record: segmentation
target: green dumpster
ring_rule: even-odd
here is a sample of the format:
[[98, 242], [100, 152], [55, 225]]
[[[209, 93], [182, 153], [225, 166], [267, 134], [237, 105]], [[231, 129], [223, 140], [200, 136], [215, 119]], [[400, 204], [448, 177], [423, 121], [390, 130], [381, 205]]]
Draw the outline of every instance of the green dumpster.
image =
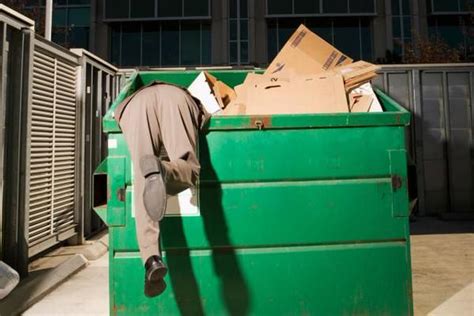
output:
[[[119, 128], [112, 117], [113, 108], [129, 94], [152, 80], [160, 80], [186, 86], [198, 75], [197, 71], [177, 72], [139, 72], [131, 77], [104, 119], [104, 132], [108, 134], [108, 157], [95, 172], [95, 209], [109, 227], [110, 313], [114, 315], [413, 315], [408, 212], [405, 130], [410, 118], [409, 113], [380, 91], [376, 92], [386, 112], [374, 113], [213, 117], [199, 140], [199, 158], [203, 169], [195, 192], [196, 210], [167, 215], [162, 223], [162, 241], [164, 258], [169, 268], [166, 293], [154, 298], [148, 298], [143, 295], [144, 272], [137, 246], [132, 196], [133, 184], [128, 149]], [[246, 76], [246, 71], [221, 71], [211, 73], [231, 86], [241, 83]]]

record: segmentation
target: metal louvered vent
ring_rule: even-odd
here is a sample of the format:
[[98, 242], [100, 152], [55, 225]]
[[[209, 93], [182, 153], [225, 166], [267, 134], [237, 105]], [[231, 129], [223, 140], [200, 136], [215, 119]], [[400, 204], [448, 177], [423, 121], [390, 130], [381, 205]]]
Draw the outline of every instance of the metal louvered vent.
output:
[[[76, 103], [76, 66], [35, 46], [34, 55], [31, 125], [30, 187], [29, 198], [29, 228], [28, 241], [30, 249], [30, 256], [46, 248], [44, 244], [51, 245], [60, 241], [59, 236], [69, 231], [74, 231], [75, 223], [75, 203], [76, 163], [80, 157], [76, 147], [76, 134], [78, 113]], [[31, 249], [40, 244], [44, 245], [37, 251]]]

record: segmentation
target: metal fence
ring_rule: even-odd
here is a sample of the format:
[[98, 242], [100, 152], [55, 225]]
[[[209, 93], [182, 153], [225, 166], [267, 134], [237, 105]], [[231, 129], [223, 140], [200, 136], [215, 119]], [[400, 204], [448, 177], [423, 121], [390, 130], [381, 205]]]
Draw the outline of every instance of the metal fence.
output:
[[119, 89], [119, 79], [116, 68], [90, 53], [82, 50], [67, 50], [34, 34], [34, 22], [0, 4], [0, 167], [2, 174], [0, 181], [0, 258], [25, 275], [29, 258], [65, 240], [71, 243], [82, 243], [85, 238], [105, 227], [91, 209], [92, 192], [91, 181], [93, 170], [106, 155], [107, 148], [102, 131], [102, 118]]
[[79, 114], [79, 105], [77, 96], [79, 59], [75, 54], [54, 45], [38, 37], [34, 41], [31, 114], [31, 123], [29, 127], [30, 143], [30, 154], [28, 162], [30, 176], [27, 208], [28, 214], [28, 235], [29, 257], [48, 248], [52, 245], [76, 235], [77, 216], [79, 197], [77, 188], [79, 183], [80, 172], [79, 165], [80, 152], [79, 141], [80, 133]]
[[34, 22], [0, 4], [0, 158], [0, 167], [2, 173], [0, 179], [0, 259], [15, 268], [24, 276], [27, 272], [27, 266], [25, 260], [28, 250], [28, 221], [26, 211], [27, 197], [24, 193], [28, 191], [28, 166], [25, 162], [29, 154], [27, 143], [29, 137], [27, 131], [30, 119], [29, 105], [31, 101], [31, 88], [30, 81], [32, 70], [32, 51], [34, 43]]
[[106, 158], [107, 154], [107, 149], [106, 136], [102, 132], [102, 118], [108, 110], [111, 103], [119, 91], [119, 78], [117, 74], [118, 69], [112, 65], [83, 49], [73, 49], [72, 51], [80, 57], [80, 80], [78, 88], [82, 107], [81, 133], [83, 138], [81, 151], [82, 155], [81, 163], [82, 177], [81, 193], [82, 213], [79, 230], [81, 239], [87, 238], [100, 230], [106, 226], [95, 213], [92, 209], [94, 196], [92, 184], [93, 173], [102, 160]]
[[412, 112], [413, 116], [412, 124], [408, 134], [408, 142], [411, 157], [416, 164], [417, 184], [419, 203], [419, 214], [424, 215], [439, 215], [456, 218], [474, 216], [474, 155], [473, 140], [474, 118], [473, 106], [474, 94], [474, 64], [445, 64], [441, 65], [415, 65], [383, 66], [375, 84], [386, 91], [400, 103]]

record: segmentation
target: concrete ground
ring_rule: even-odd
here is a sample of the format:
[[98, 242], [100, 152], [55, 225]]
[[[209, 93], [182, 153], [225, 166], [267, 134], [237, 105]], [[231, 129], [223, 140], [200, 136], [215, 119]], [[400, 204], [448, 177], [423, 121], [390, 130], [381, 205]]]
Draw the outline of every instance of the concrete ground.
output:
[[[415, 315], [451, 316], [474, 316], [474, 222], [445, 222], [432, 219], [423, 219], [412, 224], [412, 260], [414, 303]], [[23, 314], [31, 316], [40, 315], [108, 315], [108, 269], [107, 254], [95, 261], [91, 261], [89, 266], [75, 275]]]

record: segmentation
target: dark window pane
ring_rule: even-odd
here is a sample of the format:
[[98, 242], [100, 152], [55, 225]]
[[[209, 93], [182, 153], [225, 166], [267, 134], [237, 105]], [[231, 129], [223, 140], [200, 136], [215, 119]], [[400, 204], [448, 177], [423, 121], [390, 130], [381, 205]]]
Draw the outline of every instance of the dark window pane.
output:
[[162, 54], [161, 58], [162, 66], [175, 66], [179, 65], [179, 24], [176, 22], [167, 22], [162, 24], [162, 39], [161, 44], [162, 50]]
[[140, 49], [141, 39], [140, 24], [136, 23], [127, 23], [123, 24], [122, 33], [122, 43], [121, 47], [122, 57], [122, 66], [140, 66]]
[[454, 48], [458, 48], [464, 44], [464, 35], [463, 28], [460, 24], [459, 17], [455, 16], [448, 16], [444, 17], [438, 17], [438, 35], [450, 46]]
[[208, 0], [184, 0], [184, 16], [209, 16], [209, 5]]
[[68, 0], [68, 4], [71, 5], [90, 5], [91, 0]]
[[248, 63], [248, 42], [241, 42], [240, 47], [241, 61], [240, 59], [241, 63], [242, 64]]
[[320, 18], [314, 18], [312, 19], [307, 19], [306, 24], [306, 26], [319, 36], [328, 42], [331, 43], [333, 42], [332, 25], [332, 20], [327, 18], [322, 19]]
[[232, 18], [237, 18], [237, 7], [238, 1], [236, 0], [229, 0], [229, 17]]
[[67, 0], [54, 0], [53, 3], [54, 6], [59, 5], [67, 5]]
[[403, 15], [409, 15], [411, 11], [410, 6], [410, 0], [401, 0], [402, 2], [402, 9]]
[[248, 20], [241, 20], [240, 23], [240, 39], [243, 40], [247, 40], [248, 38]]
[[229, 57], [230, 61], [231, 64], [235, 64], [238, 63], [237, 54], [238, 56], [237, 47], [237, 42], [231, 42], [230, 45]]
[[375, 11], [374, 1], [372, 0], [349, 0], [350, 12], [353, 13], [374, 13]]
[[232, 42], [233, 41], [237, 40], [237, 36], [238, 32], [237, 27], [237, 20], [230, 20], [229, 23], [229, 38]]
[[66, 29], [61, 27], [56, 28], [56, 26], [52, 31], [52, 41], [57, 44], [64, 46], [66, 42]]
[[456, 0], [433, 0], [433, 11], [438, 12], [457, 12], [458, 10], [458, 1]]
[[268, 24], [267, 37], [268, 35], [267, 42], [267, 54], [268, 62], [272, 61], [276, 55], [279, 49], [277, 46], [277, 26], [275, 21], [270, 21]]
[[464, 12], [470, 12], [474, 11], [474, 0], [460, 0], [460, 10]]
[[185, 23], [182, 23], [181, 30], [181, 65], [200, 65], [200, 47], [201, 43], [200, 38], [200, 24], [195, 22], [189, 22]]
[[26, 6], [38, 6], [39, 2], [38, 0], [26, 0], [25, 3]]
[[155, 16], [155, 0], [145, 0], [135, 1], [131, 0], [131, 16], [132, 18], [153, 17]]
[[142, 64], [145, 66], [160, 66], [160, 25], [156, 23], [147, 23], [143, 25], [142, 46]]
[[89, 27], [72, 27], [69, 29], [68, 36], [69, 47], [74, 48], [81, 48], [88, 49], [89, 39]]
[[342, 20], [334, 19], [334, 45], [345, 54], [352, 58], [356, 60], [361, 58], [360, 51], [361, 47], [360, 43], [359, 24], [358, 19], [348, 18]]
[[120, 24], [112, 26], [111, 39], [111, 53], [110, 55], [112, 63], [116, 65], [121, 65], [120, 58], [120, 50], [121, 46], [120, 41]]
[[182, 15], [182, 0], [158, 0], [158, 16], [161, 17], [181, 17]]
[[392, 15], [400, 15], [401, 10], [400, 9], [400, 1], [402, 0], [391, 0], [391, 10]]
[[310, 14], [319, 13], [319, 0], [294, 0], [294, 9], [296, 14]]
[[399, 17], [395, 17], [393, 18], [392, 19], [392, 27], [393, 37], [401, 38], [401, 18]]
[[280, 20], [279, 23], [279, 31], [278, 38], [280, 49], [282, 48], [290, 37], [296, 30], [298, 27], [303, 21], [301, 18], [301, 20], [297, 19], [292, 19], [288, 20]]
[[348, 11], [347, 4], [347, 0], [323, 0], [323, 12], [326, 13], [347, 13]]
[[247, 18], [248, 16], [248, 7], [247, 0], [240, 0], [240, 18]]
[[371, 20], [367, 19], [368, 20], [362, 19], [361, 24], [361, 32], [362, 54], [361, 58], [367, 61], [373, 61], [373, 47], [371, 30], [370, 25], [370, 21]]
[[53, 20], [52, 22], [54, 27], [66, 26], [67, 24], [67, 9], [63, 8], [58, 8], [53, 10]]
[[206, 24], [202, 24], [202, 64], [205, 65], [211, 65], [212, 61], [211, 50], [211, 34], [210, 25]]
[[69, 13], [69, 17], [68, 21], [69, 25], [80, 26], [89, 26], [90, 24], [90, 9], [88, 8], [70, 8], [68, 9]]
[[404, 38], [411, 38], [411, 28], [412, 30], [411, 23], [411, 17], [407, 16], [409, 17], [404, 17], [403, 20], [404, 26], [403, 24], [404, 30]]
[[129, 12], [129, 0], [105, 0], [106, 2], [106, 8], [105, 10], [106, 14], [106, 18], [128, 18]]
[[268, 0], [268, 14], [292, 14], [292, 0]]

